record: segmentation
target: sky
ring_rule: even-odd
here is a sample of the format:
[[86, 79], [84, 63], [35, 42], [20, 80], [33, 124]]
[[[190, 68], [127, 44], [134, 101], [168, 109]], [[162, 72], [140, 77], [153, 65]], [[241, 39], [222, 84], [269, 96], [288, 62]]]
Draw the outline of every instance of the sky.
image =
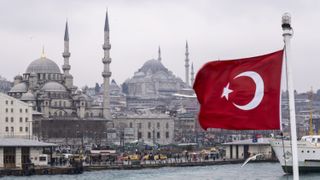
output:
[[291, 13], [294, 33], [291, 43], [292, 58], [291, 63], [293, 74], [294, 88], [300, 92], [308, 91], [312, 86], [315, 90], [320, 89], [319, 71], [320, 63], [319, 59], [320, 51], [320, 0], [243, 0], [239, 1], [231, 0], [126, 0], [76, 0], [72, 1], [58, 0], [0, 0], [0, 75], [11, 81], [18, 74], [24, 73], [31, 62], [41, 56], [42, 47], [44, 46], [46, 57], [56, 62], [61, 69], [63, 62], [63, 38], [66, 19], [69, 25], [70, 47], [71, 56], [70, 60], [71, 68], [70, 72], [74, 78], [74, 84], [79, 87], [87, 86], [94, 86], [96, 82], [102, 83], [103, 33], [106, 9], [108, 9], [110, 29], [111, 53], [112, 62], [111, 66], [112, 77], [119, 85], [132, 76], [148, 60], [157, 58], [158, 46], [161, 46], [162, 56], [162, 63], [177, 76], [184, 80], [185, 41], [189, 42], [190, 62], [194, 63], [195, 73], [208, 61], [220, 59], [232, 59], [255, 56], [272, 52], [284, 48], [281, 25], [281, 16], [286, 12]]

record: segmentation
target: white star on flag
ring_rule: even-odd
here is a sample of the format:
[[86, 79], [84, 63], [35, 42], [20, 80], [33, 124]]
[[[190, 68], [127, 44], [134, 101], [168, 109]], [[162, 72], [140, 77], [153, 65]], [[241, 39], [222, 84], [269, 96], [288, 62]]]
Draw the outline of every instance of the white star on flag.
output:
[[229, 88], [230, 83], [229, 82], [225, 88], [224, 86], [223, 92], [221, 96], [221, 98], [225, 97], [226, 99], [227, 101], [228, 99], [228, 95], [232, 92], [234, 91], [230, 89]]

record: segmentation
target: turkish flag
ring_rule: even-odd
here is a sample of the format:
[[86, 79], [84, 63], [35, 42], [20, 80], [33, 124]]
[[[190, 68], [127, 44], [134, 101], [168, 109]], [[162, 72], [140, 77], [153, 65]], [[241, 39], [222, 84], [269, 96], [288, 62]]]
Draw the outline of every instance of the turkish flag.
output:
[[233, 60], [213, 61], [209, 62], [202, 67], [197, 74], [193, 87], [196, 93], [200, 105], [199, 120], [200, 124], [204, 129], [211, 128], [218, 128], [238, 130], [263, 130], [280, 129], [280, 95], [281, 77], [283, 54], [283, 49], [273, 53], [255, 57]]

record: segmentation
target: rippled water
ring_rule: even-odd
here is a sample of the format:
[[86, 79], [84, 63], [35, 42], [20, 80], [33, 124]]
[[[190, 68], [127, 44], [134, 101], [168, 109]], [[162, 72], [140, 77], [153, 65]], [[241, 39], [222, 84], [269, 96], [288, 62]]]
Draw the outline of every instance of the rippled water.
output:
[[[73, 180], [146, 180], [215, 180], [283, 180], [292, 179], [292, 176], [286, 176], [283, 172], [279, 163], [250, 163], [241, 169], [240, 164], [226, 165], [203, 166], [201, 167], [168, 167], [156, 169], [128, 170], [109, 170], [90, 172], [86, 172], [82, 174], [78, 175], [63, 175], [41, 176], [19, 177], [9, 177], [1, 178], [1, 180], [13, 179], [22, 180], [60, 180], [64, 179]], [[302, 175], [300, 176], [300, 180], [320, 180], [320, 171], [319, 173]]]

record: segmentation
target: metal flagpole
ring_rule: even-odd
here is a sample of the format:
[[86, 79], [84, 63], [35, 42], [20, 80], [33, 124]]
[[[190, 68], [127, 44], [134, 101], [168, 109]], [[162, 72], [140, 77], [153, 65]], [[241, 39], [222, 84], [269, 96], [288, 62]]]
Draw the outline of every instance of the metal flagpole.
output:
[[282, 17], [282, 23], [283, 35], [285, 46], [285, 58], [286, 62], [288, 87], [289, 97], [289, 103], [290, 119], [292, 146], [292, 155], [293, 175], [293, 180], [299, 180], [298, 160], [297, 149], [297, 143], [296, 124], [295, 105], [294, 94], [294, 90], [292, 76], [291, 78], [292, 72], [291, 67], [289, 61], [291, 60], [290, 45], [290, 41], [292, 37], [293, 33], [293, 31], [291, 27], [291, 17], [289, 13], [285, 13]]

